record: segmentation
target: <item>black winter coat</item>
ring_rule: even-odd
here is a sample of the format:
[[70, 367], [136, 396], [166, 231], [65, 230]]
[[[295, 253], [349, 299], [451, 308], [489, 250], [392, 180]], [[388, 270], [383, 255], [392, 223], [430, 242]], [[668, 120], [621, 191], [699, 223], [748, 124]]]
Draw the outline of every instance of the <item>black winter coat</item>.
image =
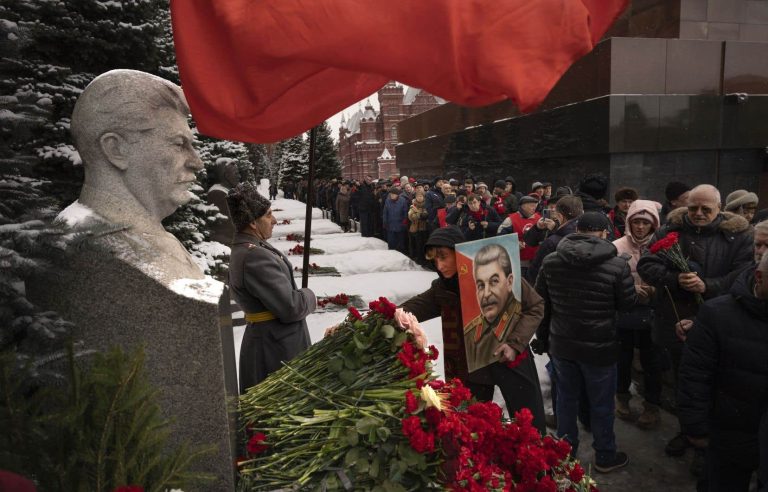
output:
[[549, 345], [549, 352], [552, 356], [600, 366], [615, 364], [618, 359], [619, 344], [617, 338], [616, 323], [618, 311], [630, 310], [637, 300], [633, 277], [627, 260], [617, 256], [617, 250], [612, 243], [593, 236], [576, 233], [563, 238], [557, 246], [557, 251], [545, 257], [535, 288], [546, 301], [545, 317], [537, 333], [537, 337]]
[[740, 276], [731, 288], [730, 293], [705, 302], [700, 308], [686, 342], [679, 370], [678, 399], [678, 416], [684, 433], [697, 437], [709, 435], [710, 431], [743, 433], [756, 441], [764, 403], [768, 395], [768, 303], [753, 296], [754, 269], [748, 269]]
[[[533, 285], [535, 285], [538, 273], [545, 257], [555, 251], [559, 242], [566, 236], [576, 232], [577, 224], [577, 220], [574, 219], [565, 223], [548, 235], [541, 244], [535, 256], [530, 265], [526, 276], [526, 280]], [[537, 228], [533, 227], [531, 230]]]
[[[446, 218], [447, 223], [459, 226], [466, 241], [471, 241], [495, 236], [501, 224], [502, 219], [494, 209], [481, 202], [481, 210], [484, 216], [484, 219], [488, 224], [484, 231], [479, 221], [473, 218], [469, 209], [469, 205], [465, 204], [460, 209], [457, 207], [453, 208]], [[469, 228], [470, 221], [475, 223], [474, 229]]]
[[[752, 237], [748, 222], [743, 217], [727, 212], [723, 213], [707, 226], [699, 228], [689, 222], [686, 208], [680, 208], [669, 214], [669, 221], [655, 233], [651, 245], [671, 232], [675, 231], [679, 233], [679, 241], [682, 252], [706, 284], [706, 290], [703, 295], [704, 299], [710, 299], [727, 293], [734, 279], [733, 273], [744, 268], [753, 263], [753, 252]], [[674, 325], [678, 320], [666, 289], [668, 289], [674, 300], [677, 313], [681, 319], [694, 317], [698, 311], [695, 295], [680, 288], [678, 284], [678, 276], [681, 272], [669, 262], [660, 256], [646, 251], [638, 262], [637, 271], [643, 280], [656, 288], [656, 315], [652, 333], [653, 339], [657, 344], [668, 347], [679, 343], [674, 332]]]
[[358, 207], [360, 212], [375, 212], [377, 208], [377, 198], [372, 185], [362, 182], [358, 190]]
[[441, 191], [436, 189], [428, 191], [425, 197], [425, 206], [428, 213], [427, 221], [431, 224], [436, 218], [437, 214], [437, 210], [445, 207], [444, 196]]

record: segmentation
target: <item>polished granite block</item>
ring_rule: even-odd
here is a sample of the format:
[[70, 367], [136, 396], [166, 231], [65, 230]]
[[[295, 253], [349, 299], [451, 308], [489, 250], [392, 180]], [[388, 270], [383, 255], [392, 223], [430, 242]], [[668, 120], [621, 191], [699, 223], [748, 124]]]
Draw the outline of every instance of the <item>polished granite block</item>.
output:
[[722, 137], [721, 147], [726, 148], [765, 148], [768, 144], [768, 103], [768, 96], [752, 96], [741, 102], [735, 97], [727, 97], [723, 106]]
[[680, 5], [680, 17], [681, 21], [707, 21], [708, 0], [681, 0]]
[[684, 151], [682, 152], [631, 153], [612, 154], [609, 178], [611, 185], [611, 192], [623, 186], [631, 186], [637, 189], [641, 197], [664, 202], [663, 192], [667, 183], [674, 180], [692, 183], [716, 183], [717, 175], [717, 151]]
[[740, 38], [740, 28], [741, 24], [737, 23], [708, 22], [707, 39], [712, 40], [731, 40], [738, 41]]
[[744, 23], [749, 24], [761, 24], [768, 25], [768, 6], [766, 0], [747, 0], [745, 3], [745, 10]]
[[670, 96], [660, 98], [659, 107], [659, 131], [658, 150], [673, 150], [717, 148], [720, 139], [721, 97], [717, 96]]
[[623, 121], [619, 121], [619, 127], [611, 127], [611, 132], [623, 133], [623, 146], [613, 148], [623, 151], [633, 150], [637, 151], [644, 150], [651, 151], [656, 150], [658, 146], [659, 130], [660, 104], [658, 96], [624, 96], [624, 116]]
[[679, 35], [680, 39], [693, 40], [707, 40], [709, 22], [703, 21], [681, 21], [680, 26], [680, 33]]
[[615, 38], [610, 40], [612, 47], [610, 89], [610, 93], [621, 94], [663, 94], [665, 90], [666, 39]]
[[[745, 189], [757, 192], [760, 188], [760, 180], [761, 174], [765, 172], [766, 155], [764, 149], [739, 149], [737, 150], [724, 150], [720, 152], [717, 181], [719, 189], [726, 194], [738, 189]], [[766, 196], [762, 197], [763, 204], [761, 208], [765, 207]]]
[[710, 42], [706, 41], [675, 39], [666, 41], [665, 94], [720, 94], [721, 68], [723, 43], [715, 41]]
[[746, 7], [746, 0], [708, 0], [707, 16], [707, 20], [711, 22], [741, 23], [745, 21]]
[[768, 24], [742, 24], [740, 28], [740, 40], [750, 42], [755, 42], [768, 43]]
[[764, 43], [748, 42], [725, 42], [723, 77], [723, 90], [724, 94], [743, 92], [757, 94], [768, 94], [768, 45]]

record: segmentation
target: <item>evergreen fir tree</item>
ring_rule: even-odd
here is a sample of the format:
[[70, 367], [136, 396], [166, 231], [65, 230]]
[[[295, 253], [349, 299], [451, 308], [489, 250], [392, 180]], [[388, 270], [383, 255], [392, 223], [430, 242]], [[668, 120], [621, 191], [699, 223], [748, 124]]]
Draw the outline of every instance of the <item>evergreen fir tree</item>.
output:
[[[336, 145], [333, 140], [330, 127], [325, 121], [317, 127], [315, 153], [315, 175], [317, 179], [331, 179], [341, 177], [341, 163], [339, 159]], [[306, 136], [309, 140], [309, 131]]]
[[260, 183], [261, 179], [272, 179], [271, 172], [271, 164], [267, 149], [265, 144], [247, 144], [248, 155], [253, 167], [254, 179], [255, 183]]
[[278, 182], [282, 187], [282, 184], [289, 181], [296, 182], [307, 176], [308, 170], [308, 143], [301, 134], [289, 139], [281, 141], [277, 146], [275, 153], [275, 158], [279, 166], [279, 175]]

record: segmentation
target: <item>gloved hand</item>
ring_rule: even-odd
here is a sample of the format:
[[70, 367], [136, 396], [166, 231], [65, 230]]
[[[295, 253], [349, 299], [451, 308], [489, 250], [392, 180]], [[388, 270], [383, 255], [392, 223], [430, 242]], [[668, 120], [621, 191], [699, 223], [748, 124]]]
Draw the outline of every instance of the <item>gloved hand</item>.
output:
[[535, 337], [530, 343], [531, 350], [535, 353], [541, 355], [545, 354], [549, 351], [549, 347], [548, 340], [540, 339]]

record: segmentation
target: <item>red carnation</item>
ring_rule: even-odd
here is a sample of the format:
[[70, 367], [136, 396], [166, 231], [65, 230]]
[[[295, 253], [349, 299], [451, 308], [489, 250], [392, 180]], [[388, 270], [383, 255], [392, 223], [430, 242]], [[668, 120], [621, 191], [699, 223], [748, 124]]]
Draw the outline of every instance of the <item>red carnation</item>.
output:
[[415, 395], [409, 390], [405, 391], [405, 398], [406, 402], [405, 406], [406, 412], [410, 414], [414, 413], [418, 410], [419, 404], [418, 400]]
[[529, 357], [528, 352], [527, 350], [517, 355], [515, 359], [510, 361], [506, 363], [507, 368], [513, 369], [519, 366], [524, 361]]
[[669, 232], [665, 237], [660, 239], [651, 245], [649, 249], [650, 253], [655, 254], [661, 251], [668, 251], [677, 244], [679, 240], [679, 236], [677, 232]]
[[260, 454], [266, 450], [269, 446], [262, 444], [266, 439], [266, 434], [259, 432], [253, 435], [249, 440], [247, 444], [247, 449], [248, 453], [252, 455], [256, 455]]
[[585, 472], [582, 466], [578, 463], [576, 463], [569, 473], [569, 478], [572, 482], [577, 483], [581, 482], [584, 476]]
[[349, 312], [353, 318], [358, 320], [362, 320], [363, 318], [359, 311], [355, 308], [355, 307], [351, 306], [348, 308]]

